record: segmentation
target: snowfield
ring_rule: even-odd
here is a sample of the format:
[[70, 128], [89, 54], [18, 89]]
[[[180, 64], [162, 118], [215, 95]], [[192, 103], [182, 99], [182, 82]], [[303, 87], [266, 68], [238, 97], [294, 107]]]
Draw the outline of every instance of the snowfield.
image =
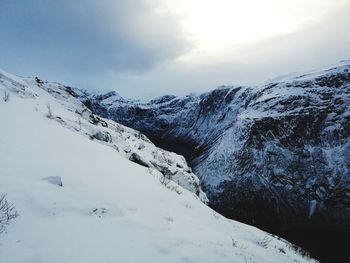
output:
[[[107, 120], [98, 119], [92, 124], [91, 114], [84, 115], [84, 110], [73, 96], [63, 92], [64, 85], [42, 82], [29, 78], [18, 78], [0, 70], [0, 194], [6, 194], [7, 200], [15, 205], [20, 216], [10, 222], [4, 233], [0, 234], [0, 263], [42, 263], [151, 262], [244, 262], [277, 262], [316, 262], [311, 259], [302, 256], [290, 243], [272, 236], [256, 228], [225, 218], [206, 206], [207, 200], [199, 185], [198, 178], [190, 171], [183, 157], [157, 149], [152, 143], [135, 131]], [[137, 153], [137, 162], [129, 160], [132, 153]], [[8, 101], [4, 101], [3, 96], [7, 91], [10, 95]], [[107, 121], [107, 128], [102, 124]]]

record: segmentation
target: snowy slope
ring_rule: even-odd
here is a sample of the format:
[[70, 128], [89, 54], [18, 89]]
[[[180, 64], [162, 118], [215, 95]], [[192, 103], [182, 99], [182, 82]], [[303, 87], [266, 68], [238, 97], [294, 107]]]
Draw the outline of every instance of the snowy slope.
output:
[[[115, 150], [110, 141], [91, 139], [91, 119], [82, 117], [79, 124], [78, 116], [82, 116], [73, 96], [62, 99], [62, 93], [53, 92], [57, 84], [41, 83], [32, 79], [20, 78], [1, 72], [0, 79], [0, 93], [9, 92], [10, 96], [9, 101], [0, 101], [0, 120], [2, 124], [0, 132], [0, 193], [6, 193], [8, 200], [16, 205], [19, 217], [12, 221], [4, 233], [0, 235], [0, 262], [12, 263], [63, 262], [202, 262], [313, 262], [298, 254], [290, 244], [282, 240], [277, 239], [258, 229], [224, 218], [206, 206], [196, 194], [171, 182], [166, 185], [161, 183], [161, 173], [152, 167], [146, 167], [130, 161], [124, 152]], [[112, 141], [119, 148], [134, 144], [126, 140], [122, 142]], [[169, 159], [178, 162], [179, 157], [173, 154]], [[49, 104], [53, 115], [48, 115], [47, 104]], [[130, 129], [126, 132], [131, 137], [134, 131]], [[100, 131], [100, 125], [95, 125], [96, 130]], [[64, 185], [59, 186], [59, 177]]]
[[[37, 78], [33, 79], [29, 78], [21, 79], [4, 72], [0, 73], [0, 81], [10, 90], [23, 97], [30, 97], [35, 98], [39, 94], [35, 91], [22, 90], [27, 84], [46, 91], [55, 99], [52, 103], [48, 102], [41, 104], [38, 101], [35, 110], [42, 111], [47, 115], [50, 110], [50, 118], [58, 122], [65, 127], [73, 130], [93, 140], [97, 140], [114, 149], [121, 155], [139, 164], [149, 168], [155, 172], [159, 172], [163, 175], [166, 182], [170, 180], [191, 191], [197, 195], [203, 202], [208, 202], [207, 197], [201, 189], [199, 179], [194, 175], [183, 157], [171, 152], [168, 152], [156, 147], [141, 133], [110, 120], [101, 118], [92, 113], [89, 109], [84, 106], [81, 101], [77, 99], [78, 95], [81, 91], [56, 83], [45, 82]], [[55, 113], [57, 107], [61, 109], [63, 105], [63, 110], [59, 115]]]

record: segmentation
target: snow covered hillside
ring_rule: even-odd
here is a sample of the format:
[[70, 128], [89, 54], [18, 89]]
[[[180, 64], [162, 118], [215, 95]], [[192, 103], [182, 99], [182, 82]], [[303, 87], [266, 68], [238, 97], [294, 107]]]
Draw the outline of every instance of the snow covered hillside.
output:
[[205, 205], [207, 200], [200, 188], [198, 178], [190, 171], [183, 157], [158, 149], [138, 132], [92, 114], [76, 99], [76, 93], [71, 89], [62, 85], [29, 78], [19, 78], [0, 71], [0, 119], [1, 123], [0, 138], [0, 193], [7, 194], [6, 199], [15, 205], [19, 215], [6, 226], [6, 231], [0, 234], [0, 262], [13, 263], [49, 262], [53, 263], [72, 262], [202, 262], [314, 262], [306, 257], [301, 256], [291, 244], [250, 226], [226, 219]]

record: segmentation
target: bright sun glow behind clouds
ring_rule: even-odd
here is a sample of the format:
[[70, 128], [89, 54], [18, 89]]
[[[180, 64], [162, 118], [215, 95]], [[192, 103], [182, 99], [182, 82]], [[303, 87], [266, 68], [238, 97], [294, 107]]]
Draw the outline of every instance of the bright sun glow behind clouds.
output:
[[[167, 9], [173, 12], [180, 14], [184, 31], [192, 36], [195, 42], [196, 51], [203, 51], [209, 53], [219, 53], [228, 48], [232, 48], [239, 45], [252, 44], [270, 37], [290, 33], [319, 20], [334, 6], [334, 0], [178, 0], [178, 1], [167, 1]], [[336, 0], [338, 5], [339, 4], [348, 0]]]
[[125, 97], [154, 97], [167, 93], [184, 95], [190, 92], [204, 92], [223, 84], [254, 85], [288, 72], [308, 70], [349, 58], [350, 50], [350, 0], [100, 0], [62, 0], [58, 1], [38, 0], [0, 0], [0, 67], [15, 74], [31, 76], [37, 75], [44, 79], [62, 82], [82, 88], [105, 90], [115, 89]]

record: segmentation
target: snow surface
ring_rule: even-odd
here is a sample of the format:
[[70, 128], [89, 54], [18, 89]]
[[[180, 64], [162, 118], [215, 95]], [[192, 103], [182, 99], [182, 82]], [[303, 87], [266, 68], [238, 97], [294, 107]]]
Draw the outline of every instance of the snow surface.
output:
[[293, 72], [285, 75], [270, 79], [267, 83], [278, 82], [289, 82], [297, 80], [301, 81], [302, 80], [312, 80], [320, 76], [324, 76], [325, 72], [329, 72], [333, 74], [341, 72], [345, 69], [349, 68], [350, 62], [350, 60], [343, 60], [336, 63], [321, 67], [320, 68], [309, 71], [305, 71], [301, 73], [299, 72]]
[[[13, 263], [31, 263], [48, 262], [52, 263], [141, 262], [274, 262], [315, 262], [298, 254], [288, 242], [274, 237], [258, 229], [223, 217], [209, 208], [192, 192], [180, 186], [175, 190], [160, 183], [158, 172], [154, 169], [144, 167], [128, 160], [124, 153], [120, 153], [109, 144], [90, 139], [82, 130], [88, 130], [88, 122], [82, 118], [80, 128], [75, 109], [69, 101], [62, 101], [61, 94], [48, 91], [49, 84], [44, 88], [31, 79], [22, 79], [0, 71], [0, 95], [6, 90], [10, 93], [10, 101], [0, 101], [0, 193], [6, 193], [8, 201], [14, 204], [20, 216], [11, 222], [5, 233], [0, 235], [0, 262]], [[113, 142], [116, 146], [133, 148], [132, 142]], [[46, 178], [59, 178], [64, 187], [54, 184]], [[54, 117], [47, 116], [49, 102]], [[178, 159], [175, 154], [170, 156]]]

